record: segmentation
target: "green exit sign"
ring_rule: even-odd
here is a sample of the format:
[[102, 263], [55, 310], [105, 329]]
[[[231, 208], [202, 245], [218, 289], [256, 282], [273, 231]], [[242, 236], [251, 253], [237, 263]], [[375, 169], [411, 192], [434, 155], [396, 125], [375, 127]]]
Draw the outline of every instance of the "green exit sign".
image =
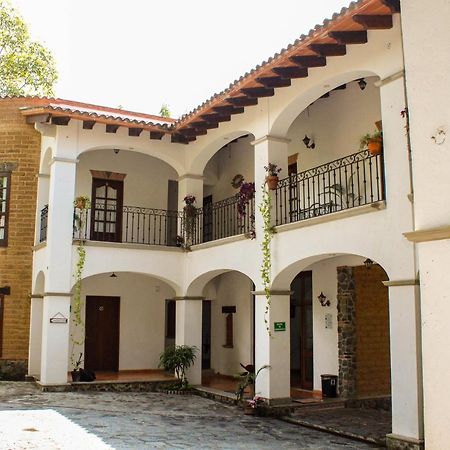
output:
[[286, 322], [274, 322], [274, 330], [275, 332], [280, 331], [286, 331]]

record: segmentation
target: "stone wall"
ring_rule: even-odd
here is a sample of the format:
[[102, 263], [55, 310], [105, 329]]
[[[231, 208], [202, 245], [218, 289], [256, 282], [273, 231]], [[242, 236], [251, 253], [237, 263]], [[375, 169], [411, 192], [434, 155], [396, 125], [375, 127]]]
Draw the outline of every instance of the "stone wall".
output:
[[[9, 228], [8, 247], [0, 247], [0, 286], [11, 286], [11, 295], [4, 296], [3, 341], [1, 352], [0, 372], [2, 367], [6, 368], [8, 373], [12, 367], [18, 368], [25, 367], [28, 354], [30, 303], [32, 268], [32, 246], [34, 242], [35, 211], [40, 149], [40, 135], [31, 124], [27, 124], [25, 118], [20, 114], [19, 107], [38, 102], [40, 100], [23, 98], [11, 99], [0, 99], [0, 166], [6, 163], [12, 163], [14, 167], [11, 177]], [[7, 360], [12, 360], [10, 365]]]

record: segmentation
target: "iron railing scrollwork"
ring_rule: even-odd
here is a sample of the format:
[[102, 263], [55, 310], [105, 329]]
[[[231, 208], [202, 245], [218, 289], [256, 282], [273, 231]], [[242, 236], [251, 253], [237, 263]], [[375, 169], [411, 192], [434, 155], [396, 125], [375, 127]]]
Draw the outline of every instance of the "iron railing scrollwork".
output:
[[48, 216], [48, 205], [45, 205], [42, 209], [40, 215], [40, 227], [39, 242], [43, 242], [46, 241], [47, 237]]
[[277, 188], [274, 192], [274, 207], [275, 225], [290, 223], [339, 211], [380, 201], [384, 199], [383, 155], [371, 155], [368, 151], [364, 150], [290, 176], [279, 181]]

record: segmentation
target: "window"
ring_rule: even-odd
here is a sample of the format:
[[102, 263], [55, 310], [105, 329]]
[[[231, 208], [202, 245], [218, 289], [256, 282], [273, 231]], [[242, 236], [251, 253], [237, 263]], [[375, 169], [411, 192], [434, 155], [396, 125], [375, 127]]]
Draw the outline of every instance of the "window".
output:
[[8, 220], [9, 208], [10, 186], [10, 172], [0, 172], [0, 246], [7, 246], [8, 232]]

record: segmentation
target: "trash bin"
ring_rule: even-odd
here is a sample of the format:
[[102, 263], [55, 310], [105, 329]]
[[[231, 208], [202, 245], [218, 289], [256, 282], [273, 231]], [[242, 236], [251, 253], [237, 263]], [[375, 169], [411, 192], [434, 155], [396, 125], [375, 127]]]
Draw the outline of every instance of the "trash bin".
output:
[[333, 398], [337, 397], [337, 382], [338, 376], [330, 374], [322, 374], [321, 376], [322, 392], [322, 397]]

